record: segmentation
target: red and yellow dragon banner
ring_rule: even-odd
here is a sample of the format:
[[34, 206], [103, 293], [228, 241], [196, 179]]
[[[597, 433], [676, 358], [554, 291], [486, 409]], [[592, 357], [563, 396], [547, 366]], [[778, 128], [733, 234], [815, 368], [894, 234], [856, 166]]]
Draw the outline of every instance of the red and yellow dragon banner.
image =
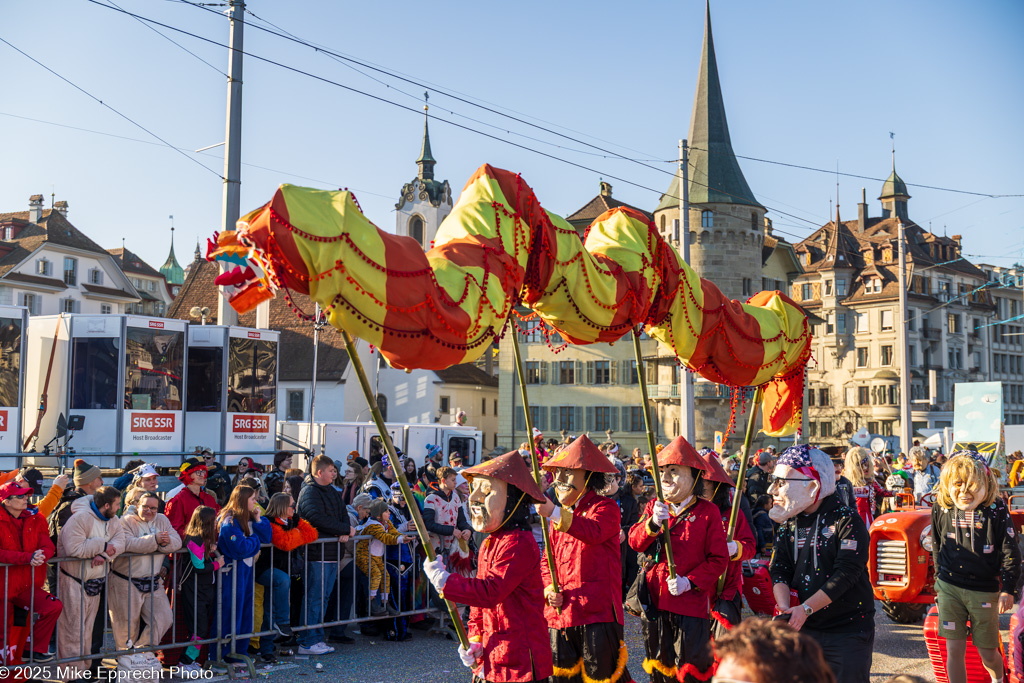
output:
[[206, 257], [237, 266], [219, 277], [218, 284], [232, 286], [231, 305], [244, 313], [279, 290], [306, 293], [324, 309], [329, 323], [377, 346], [393, 368], [441, 369], [476, 359], [501, 335], [514, 306], [524, 304], [573, 345], [615, 341], [641, 324], [688, 367], [712, 381], [732, 386], [768, 385], [765, 392], [764, 431], [773, 437], [793, 433], [799, 425], [805, 367], [810, 355], [811, 333], [803, 310], [781, 292], [762, 291], [745, 304], [727, 299], [715, 285], [696, 276], [644, 215], [624, 207], [605, 212], [590, 225], [583, 240], [565, 220], [544, 210], [520, 175], [484, 165], [470, 178], [452, 211], [439, 228], [433, 248], [425, 253], [414, 239], [381, 231], [363, 215], [352, 193], [281, 185], [270, 202], [240, 219], [236, 233], [220, 234]]

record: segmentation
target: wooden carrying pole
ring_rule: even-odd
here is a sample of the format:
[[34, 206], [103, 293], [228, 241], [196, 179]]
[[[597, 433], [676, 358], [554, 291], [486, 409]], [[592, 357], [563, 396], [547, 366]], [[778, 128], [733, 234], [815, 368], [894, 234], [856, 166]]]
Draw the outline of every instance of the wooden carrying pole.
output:
[[[752, 404], [749, 411], [748, 423], [745, 435], [737, 482], [732, 503], [727, 530], [727, 542], [733, 541], [740, 508], [741, 498], [744, 493], [747, 465], [759, 409], [763, 395], [763, 385], [756, 388], [753, 397]], [[723, 588], [727, 573], [723, 572], [718, 581], [718, 588], [719, 594]]]
[[[657, 499], [664, 504], [664, 499], [660, 479], [660, 473], [658, 465], [655, 438], [652, 428], [649, 411], [649, 402], [646, 378], [638, 331], [634, 329], [633, 334], [634, 348], [639, 382], [641, 390], [642, 408], [652, 466], [652, 474]], [[670, 578], [674, 579], [676, 575], [674, 559], [671, 543], [670, 530], [666, 524], [662, 531], [664, 550]]]
[[[399, 462], [395, 448], [385, 427], [384, 422], [353, 340], [346, 330], [341, 329], [341, 333], [351, 362], [355, 371], [373, 420], [386, 451], [407, 506], [415, 524], [417, 533], [422, 544], [428, 560], [434, 561], [436, 557], [425, 526], [416, 500], [413, 495], [405, 476], [404, 470]], [[451, 601], [445, 600], [449, 615], [456, 629], [460, 643], [465, 650], [469, 648], [468, 637], [456, 606]]]
[[[519, 346], [517, 330], [514, 325], [511, 331], [516, 369], [521, 391], [527, 436], [531, 458], [533, 476], [540, 490], [545, 490], [540, 470], [535, 441], [533, 437], [533, 429], [532, 418], [529, 406], [524, 369]], [[556, 573], [556, 565], [550, 541], [548, 519], [540, 514], [545, 550], [545, 555], [551, 577], [552, 587], [555, 592], [559, 592], [559, 585]], [[561, 609], [556, 609], [560, 613]]]

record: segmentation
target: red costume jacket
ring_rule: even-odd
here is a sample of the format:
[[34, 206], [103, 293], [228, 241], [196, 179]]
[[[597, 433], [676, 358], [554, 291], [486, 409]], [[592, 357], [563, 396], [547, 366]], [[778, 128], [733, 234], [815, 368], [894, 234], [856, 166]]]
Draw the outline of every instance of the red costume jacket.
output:
[[[714, 599], [722, 598], [726, 600], [733, 600], [742, 589], [742, 561], [752, 559], [756, 554], [756, 541], [744, 514], [739, 513], [733, 539], [739, 544], [741, 554], [738, 559], [729, 561], [726, 576], [726, 580], [721, 593], [717, 595], [717, 581], [715, 585], [716, 593]], [[727, 532], [729, 515], [727, 513], [721, 516], [723, 527]]]
[[[612, 622], [623, 623], [621, 577], [621, 548], [619, 542], [621, 513], [616, 503], [588, 489], [572, 510], [562, 508], [559, 526], [550, 528], [551, 539], [560, 591], [563, 595], [561, 614], [545, 603], [545, 617], [550, 628], [559, 629], [587, 624]], [[547, 559], [541, 559], [541, 571], [545, 586], [552, 584]]]
[[[659, 560], [646, 574], [650, 592], [658, 609], [686, 616], [708, 618], [710, 611], [710, 599], [716, 588], [718, 579], [726, 569], [728, 562], [726, 535], [718, 508], [708, 501], [697, 499], [696, 503], [685, 510], [677, 517], [670, 518], [671, 537], [677, 575], [687, 576], [692, 589], [678, 596], [672, 596], [667, 587], [668, 567], [663, 551]], [[645, 552], [661, 534], [649, 535], [647, 525], [655, 500], [648, 503], [640, 520], [630, 529], [629, 545], [638, 552]]]
[[55, 548], [50, 538], [46, 518], [38, 514], [31, 506], [16, 519], [4, 509], [0, 509], [0, 562], [17, 565], [0, 569], [0, 592], [5, 599], [13, 598], [29, 588], [42, 588], [46, 577], [46, 564], [33, 568], [29, 563], [36, 550], [42, 550], [47, 561], [55, 555]]
[[185, 487], [166, 503], [165, 513], [172, 526], [179, 535], [184, 537], [184, 532], [196, 508], [203, 506], [211, 507], [216, 511], [221, 510], [215, 498], [205, 490], [201, 490], [198, 497], [191, 490]]
[[481, 642], [483, 649], [482, 663], [473, 671], [483, 679], [496, 683], [515, 683], [546, 679], [553, 674], [552, 653], [543, 611], [544, 598], [540, 572], [541, 554], [532, 533], [524, 530], [497, 531], [486, 538], [479, 552], [477, 578], [466, 578], [453, 573], [446, 581], [443, 592], [445, 598], [471, 607], [468, 633], [471, 640]]

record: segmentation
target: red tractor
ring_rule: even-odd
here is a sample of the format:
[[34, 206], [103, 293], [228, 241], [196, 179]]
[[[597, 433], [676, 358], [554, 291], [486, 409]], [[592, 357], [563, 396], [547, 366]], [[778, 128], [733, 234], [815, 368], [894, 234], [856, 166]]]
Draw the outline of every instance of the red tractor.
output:
[[[869, 574], [876, 599], [882, 602], [883, 611], [894, 621], [901, 623], [915, 623], [921, 620], [935, 601], [933, 564], [931, 558], [931, 508], [934, 494], [925, 494], [920, 504], [915, 505], [914, 496], [908, 493], [897, 493], [895, 499], [896, 509], [875, 519], [869, 530], [870, 537]], [[1024, 508], [1014, 509], [1015, 498], [1024, 503], [1024, 496], [1016, 495], [1009, 498], [1010, 514], [1019, 538], [1024, 524]]]

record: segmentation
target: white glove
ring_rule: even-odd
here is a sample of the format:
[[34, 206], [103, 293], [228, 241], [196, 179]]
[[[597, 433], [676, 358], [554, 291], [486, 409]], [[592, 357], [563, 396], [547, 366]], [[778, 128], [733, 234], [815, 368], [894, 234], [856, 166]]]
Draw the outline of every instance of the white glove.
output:
[[656, 526], [660, 526], [669, 519], [671, 514], [669, 505], [661, 501], [655, 501], [652, 510], [652, 519]]
[[670, 594], [674, 596], [678, 596], [690, 590], [691, 586], [689, 579], [686, 576], [678, 575], [673, 579], [668, 579], [668, 586]]
[[424, 572], [431, 583], [438, 592], [442, 591], [445, 584], [450, 575], [445, 569], [442, 560], [436, 559], [432, 561], [426, 560], [423, 565]]
[[482, 651], [482, 644], [477, 642], [471, 642], [468, 650], [465, 649], [460, 645], [458, 649], [459, 656], [465, 666], [471, 668], [475, 665], [477, 660], [481, 657]]
[[739, 548], [737, 541], [728, 541], [727, 545], [729, 557], [732, 558], [736, 556]]

